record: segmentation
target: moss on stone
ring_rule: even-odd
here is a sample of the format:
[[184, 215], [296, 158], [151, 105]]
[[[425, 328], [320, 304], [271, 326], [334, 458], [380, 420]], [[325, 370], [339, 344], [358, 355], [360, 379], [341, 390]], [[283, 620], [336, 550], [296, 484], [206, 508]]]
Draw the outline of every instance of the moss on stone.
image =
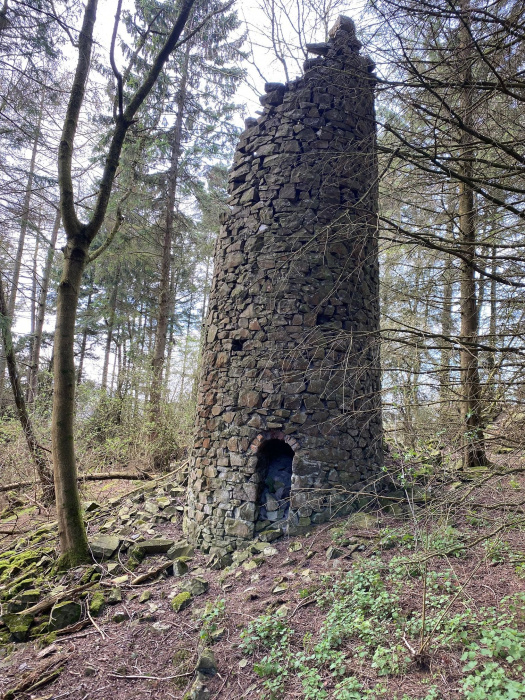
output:
[[57, 637], [57, 633], [55, 632], [51, 632], [41, 637], [38, 641], [38, 645], [42, 648], [48, 646], [56, 641]]
[[138, 567], [145, 557], [146, 553], [144, 549], [140, 547], [135, 546], [130, 549], [130, 555], [127, 564], [127, 568], [132, 571], [133, 571]]
[[48, 547], [43, 548], [27, 550], [19, 553], [13, 550], [4, 553], [0, 559], [0, 582], [8, 582], [10, 578], [16, 577], [23, 573], [24, 569], [31, 567], [41, 561], [43, 557], [48, 556], [54, 552]]
[[22, 591], [36, 588], [36, 579], [32, 577], [27, 578], [22, 580], [15, 584], [13, 587], [9, 588], [2, 593], [2, 600], [10, 600], [15, 597]]
[[191, 601], [192, 597], [191, 593], [187, 591], [183, 591], [175, 596], [171, 601], [171, 606], [174, 612], [179, 612], [188, 607]]
[[7, 612], [12, 613], [20, 612], [28, 608], [38, 602], [42, 594], [41, 589], [34, 588], [26, 590], [16, 597], [11, 599], [7, 606]]
[[9, 614], [9, 613], [2, 616], [2, 620], [10, 632], [12, 640], [18, 642], [25, 642], [28, 636], [29, 631], [34, 619], [32, 615]]
[[81, 578], [79, 583], [82, 585], [86, 584], [91, 581], [94, 577], [95, 574], [98, 573], [96, 567], [92, 566], [89, 566], [84, 573]]
[[89, 604], [89, 611], [92, 616], [96, 617], [100, 615], [106, 603], [105, 597], [101, 591], [96, 591], [93, 595], [91, 600]]
[[65, 600], [55, 604], [51, 611], [49, 622], [49, 627], [50, 631], [62, 629], [76, 623], [80, 619], [81, 613], [81, 606], [78, 602]]
[[39, 637], [49, 632], [49, 620], [44, 620], [37, 625], [32, 627], [29, 635], [33, 638]]
[[8, 550], [0, 554], [0, 562], [9, 561], [15, 556], [18, 554], [15, 550]]

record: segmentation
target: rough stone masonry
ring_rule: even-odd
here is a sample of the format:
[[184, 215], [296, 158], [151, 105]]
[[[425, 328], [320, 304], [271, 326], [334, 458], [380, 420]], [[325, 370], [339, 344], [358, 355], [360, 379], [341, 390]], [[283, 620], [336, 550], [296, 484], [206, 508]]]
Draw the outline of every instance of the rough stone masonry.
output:
[[360, 55], [353, 20], [341, 16], [333, 27], [328, 41], [306, 47], [315, 57], [304, 62], [304, 76], [286, 84], [266, 83], [262, 117], [248, 120], [239, 142], [230, 176], [229, 213], [224, 215], [215, 253], [215, 270], [209, 304], [185, 522], [187, 536], [208, 552], [229, 552], [256, 536], [267, 542], [282, 532], [299, 533], [338, 514], [349, 512], [348, 498], [382, 470], [382, 438], [378, 333], [379, 319], [377, 229], [377, 174], [375, 135], [373, 62]]

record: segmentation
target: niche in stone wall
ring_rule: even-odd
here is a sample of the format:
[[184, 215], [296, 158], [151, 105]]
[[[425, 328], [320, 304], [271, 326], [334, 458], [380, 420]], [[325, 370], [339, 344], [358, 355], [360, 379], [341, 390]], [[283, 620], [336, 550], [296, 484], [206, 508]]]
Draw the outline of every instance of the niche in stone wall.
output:
[[262, 444], [258, 451], [258, 462], [257, 466], [260, 486], [258, 501], [259, 511], [258, 520], [274, 523], [287, 520], [290, 504], [290, 497], [293, 459], [295, 451], [282, 439], [269, 439]]

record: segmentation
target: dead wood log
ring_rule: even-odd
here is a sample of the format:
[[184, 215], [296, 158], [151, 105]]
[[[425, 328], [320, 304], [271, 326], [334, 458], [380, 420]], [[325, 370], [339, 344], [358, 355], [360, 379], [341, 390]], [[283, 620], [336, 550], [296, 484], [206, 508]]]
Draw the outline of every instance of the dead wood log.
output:
[[24, 481], [22, 482], [18, 482], [2, 485], [0, 485], [0, 492], [4, 492], [12, 490], [16, 490], [36, 484], [38, 482], [30, 481]]
[[[116, 479], [127, 480], [154, 480], [154, 477], [148, 473], [144, 472], [134, 473], [134, 474], [126, 472], [103, 472], [93, 474], [79, 475], [78, 478], [81, 481], [96, 481]], [[12, 490], [19, 490], [19, 489], [32, 486], [38, 483], [34, 481], [25, 481], [21, 482], [17, 482], [4, 485], [0, 485], [0, 492], [4, 492]]]
[[144, 582], [144, 581], [148, 580], [165, 571], [173, 565], [173, 561], [168, 561], [138, 576], [130, 582], [132, 586], [134, 586]]
[[67, 662], [71, 656], [71, 653], [66, 655], [62, 655], [57, 658], [49, 659], [39, 664], [32, 670], [25, 673], [22, 677], [17, 686], [9, 690], [2, 696], [2, 700], [12, 700], [20, 695], [25, 694], [42, 687], [56, 678], [64, 669]]
[[82, 475], [78, 476], [79, 480], [93, 481], [117, 479], [130, 480], [154, 480], [154, 477], [148, 473], [144, 472], [139, 472], [131, 475], [129, 472], [102, 472], [100, 473]]
[[72, 634], [83, 629], [93, 622], [89, 618], [85, 618], [69, 626], [56, 631], [57, 636], [61, 635], [65, 635]]
[[37, 603], [33, 606], [24, 610], [18, 614], [25, 615], [36, 615], [53, 607], [54, 604], [60, 601], [83, 591], [94, 585], [98, 581], [91, 581], [86, 584], [69, 589], [52, 595]]

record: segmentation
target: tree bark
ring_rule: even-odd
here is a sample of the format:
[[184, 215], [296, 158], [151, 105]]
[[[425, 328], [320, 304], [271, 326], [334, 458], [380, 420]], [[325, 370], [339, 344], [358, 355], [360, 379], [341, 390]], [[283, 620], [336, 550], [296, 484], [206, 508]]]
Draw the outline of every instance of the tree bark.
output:
[[28, 412], [17, 366], [11, 333], [11, 318], [9, 314], [2, 279], [0, 274], [0, 322], [8, 372], [18, 415], [25, 437], [28, 448], [35, 465], [42, 486], [44, 503], [51, 504], [54, 499], [54, 492], [52, 475], [49, 469], [43, 450], [38, 444]]
[[90, 558], [87, 538], [82, 517], [80, 498], [77, 483], [77, 471], [74, 442], [74, 419], [76, 370], [74, 356], [75, 325], [80, 285], [88, 253], [88, 245], [84, 236], [68, 241], [64, 254], [64, 262], [62, 275], [58, 289], [54, 351], [54, 378], [52, 440], [59, 538], [66, 565], [73, 566]]
[[450, 256], [446, 256], [443, 272], [443, 303], [441, 313], [441, 332], [444, 337], [440, 360], [441, 369], [440, 372], [440, 413], [445, 424], [450, 424], [451, 415], [450, 414], [452, 392], [451, 389], [451, 377], [450, 366], [452, 355], [451, 344], [450, 340], [453, 326], [452, 319], [453, 270], [454, 270]]
[[186, 332], [184, 344], [183, 357], [183, 362], [181, 370], [181, 378], [179, 396], [179, 402], [183, 401], [185, 385], [186, 374], [188, 362], [189, 350], [190, 342], [189, 344], [189, 339], [191, 327], [191, 311], [193, 307], [193, 294], [191, 294], [186, 324]]
[[[33, 258], [32, 281], [30, 305], [30, 329], [29, 352], [29, 357], [32, 358], [35, 340], [35, 336], [37, 312], [37, 300], [38, 278], [38, 257], [40, 241], [39, 232], [37, 233]], [[31, 370], [31, 364], [29, 363], [27, 371], [26, 401], [29, 402], [30, 394]], [[40, 231], [40, 222], [39, 220], [38, 231]]]
[[[462, 464], [465, 469], [487, 465], [484, 442], [484, 433], [481, 409], [481, 388], [479, 375], [478, 352], [476, 345], [478, 338], [478, 316], [475, 273], [473, 264], [476, 256], [476, 241], [475, 204], [474, 191], [468, 183], [473, 180], [473, 161], [475, 150], [471, 137], [467, 130], [463, 130], [460, 139], [460, 169], [464, 179], [459, 184], [459, 232], [462, 257], [460, 261], [460, 314], [461, 318], [460, 341], [461, 408], [463, 449]], [[462, 110], [464, 123], [468, 127], [473, 126], [473, 96], [471, 90], [472, 80], [473, 46], [470, 32], [471, 14], [468, 0], [463, 0], [461, 5], [460, 28], [462, 75], [465, 86], [461, 93]]]
[[497, 372], [496, 357], [497, 325], [497, 283], [495, 277], [497, 270], [497, 259], [496, 261], [497, 250], [496, 245], [493, 245], [491, 254], [492, 258], [491, 265], [491, 272], [493, 276], [490, 282], [490, 297], [489, 344], [492, 349], [487, 355], [487, 382], [485, 392], [485, 400], [488, 405], [486, 413], [489, 420], [493, 420], [498, 414], [497, 398], [495, 389], [496, 385], [496, 376]]

